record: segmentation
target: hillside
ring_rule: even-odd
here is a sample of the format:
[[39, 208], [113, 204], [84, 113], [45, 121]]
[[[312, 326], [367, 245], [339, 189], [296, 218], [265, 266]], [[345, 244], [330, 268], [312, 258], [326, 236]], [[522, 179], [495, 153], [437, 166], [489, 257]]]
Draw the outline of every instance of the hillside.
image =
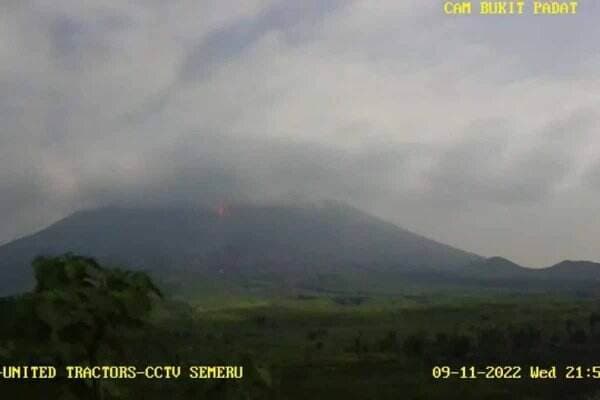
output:
[[26, 289], [32, 282], [29, 264], [35, 256], [72, 252], [93, 256], [105, 262], [151, 271], [171, 280], [186, 280], [191, 275], [200, 274], [203, 279], [215, 277], [237, 280], [267, 281], [289, 285], [320, 285], [321, 281], [344, 280], [351, 275], [358, 279], [372, 272], [375, 280], [379, 273], [410, 271], [451, 271], [482, 259], [476, 255], [435, 242], [347, 206], [336, 204], [317, 206], [253, 206], [241, 205], [213, 210], [204, 208], [157, 208], [151, 209], [107, 208], [78, 212], [35, 234], [0, 247], [0, 292], [9, 293]]
[[600, 281], [600, 264], [583, 261], [565, 261], [549, 268], [535, 270], [526, 268], [500, 257], [484, 258], [428, 239], [350, 207], [336, 203], [328, 203], [318, 206], [258, 206], [240, 205], [213, 209], [203, 208], [150, 208], [140, 209], [111, 207], [78, 212], [37, 233], [0, 247], [0, 294], [11, 294], [28, 289], [32, 286], [31, 260], [38, 255], [52, 255], [69, 252], [92, 256], [105, 263], [148, 271], [172, 290], [195, 291], [218, 293], [269, 289], [287, 293], [292, 290], [340, 292], [348, 291], [393, 293], [408, 287], [429, 288], [502, 288], [522, 291], [535, 290], [577, 289], [595, 287]]

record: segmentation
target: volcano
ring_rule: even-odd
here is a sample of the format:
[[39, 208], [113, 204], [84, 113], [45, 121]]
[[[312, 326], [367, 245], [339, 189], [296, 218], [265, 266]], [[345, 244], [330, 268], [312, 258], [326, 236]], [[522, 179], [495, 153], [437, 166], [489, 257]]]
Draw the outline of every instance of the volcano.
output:
[[532, 270], [498, 257], [487, 258], [437, 242], [343, 204], [324, 203], [317, 205], [220, 205], [216, 207], [154, 208], [134, 208], [110, 207], [77, 212], [36, 233], [0, 247], [0, 294], [14, 294], [31, 288], [34, 282], [30, 263], [38, 255], [55, 255], [69, 252], [93, 257], [105, 264], [148, 271], [160, 281], [191, 287], [200, 282], [206, 287], [221, 282], [249, 288], [265, 286], [282, 290], [298, 289], [340, 291], [347, 290], [396, 292], [410, 283], [425, 286], [450, 284], [454, 286], [492, 286], [557, 288], [567, 281], [569, 287], [596, 284], [600, 281], [600, 265], [589, 262], [563, 262], [551, 268]]
[[70, 252], [91, 256], [105, 263], [162, 274], [218, 274], [232, 277], [267, 276], [287, 282], [305, 281], [307, 277], [330, 274], [344, 275], [353, 271], [396, 271], [423, 270], [450, 271], [479, 260], [479, 256], [436, 242], [342, 204], [328, 203], [308, 206], [286, 206], [220, 205], [215, 208], [131, 208], [111, 207], [78, 212], [34, 234], [0, 247], [0, 263], [1, 289], [4, 293], [24, 290], [32, 286], [31, 260], [38, 255], [52, 255]]

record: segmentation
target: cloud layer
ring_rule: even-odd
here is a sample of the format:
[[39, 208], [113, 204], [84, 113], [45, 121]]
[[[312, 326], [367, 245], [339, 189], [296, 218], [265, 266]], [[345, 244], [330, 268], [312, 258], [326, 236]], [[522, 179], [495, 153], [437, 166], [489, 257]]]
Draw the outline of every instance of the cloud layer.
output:
[[297, 2], [273, 0], [203, 2], [189, 0], [161, 1], [96, 2], [27, 0], [1, 2], [0, 15], [0, 243], [39, 228], [78, 209], [116, 203], [193, 204], [221, 201], [273, 201], [335, 199], [347, 202], [430, 237], [484, 255], [503, 255], [532, 266], [546, 265], [565, 258], [600, 259], [600, 207], [600, 97], [599, 5], [592, 1], [581, 2], [579, 15], [566, 17], [447, 17], [436, 2], [382, 0], [375, 2], [329, 0]]

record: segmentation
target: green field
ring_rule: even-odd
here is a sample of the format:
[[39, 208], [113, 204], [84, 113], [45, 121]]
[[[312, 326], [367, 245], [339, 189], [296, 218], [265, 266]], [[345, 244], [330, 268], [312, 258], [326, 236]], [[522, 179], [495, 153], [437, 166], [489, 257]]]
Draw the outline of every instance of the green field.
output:
[[594, 365], [594, 354], [600, 354], [600, 336], [596, 335], [594, 316], [600, 305], [594, 300], [545, 295], [511, 296], [472, 294], [431, 293], [422, 295], [373, 297], [333, 296], [298, 296], [294, 298], [245, 298], [237, 304], [231, 301], [220, 307], [207, 307], [202, 300], [193, 301], [188, 314], [191, 338], [196, 330], [205, 332], [192, 341], [196, 344], [184, 360], [190, 363], [207, 349], [213, 349], [208, 358], [219, 359], [225, 349], [232, 354], [246, 354], [272, 374], [274, 398], [300, 399], [309, 394], [317, 398], [363, 399], [400, 398], [428, 399], [513, 398], [519, 392], [519, 398], [586, 398], [594, 392], [594, 380], [558, 380], [550, 382], [532, 381], [528, 379], [514, 380], [458, 379], [432, 380], [432, 367], [436, 365], [468, 366], [519, 365], [525, 369], [530, 365], [560, 365]]
[[[182, 375], [177, 379], [73, 380], [65, 379], [64, 372], [51, 381], [0, 380], [5, 398], [108, 399], [402, 399], [592, 399], [600, 397], [600, 379], [594, 379], [593, 366], [600, 363], [600, 302], [593, 293], [521, 294], [504, 292], [443, 290], [399, 290], [397, 294], [371, 294], [339, 291], [335, 293], [302, 292], [286, 295], [269, 291], [249, 291], [206, 284], [179, 296], [148, 297], [143, 288], [153, 288], [144, 274], [98, 268], [93, 274], [77, 268], [90, 268], [88, 259], [68, 258], [66, 262], [50, 260], [51, 267], [37, 274], [40, 283], [33, 293], [0, 300], [0, 365], [55, 365], [60, 372], [68, 365], [137, 366], [182, 366]], [[480, 375], [451, 376], [447, 379], [434, 379], [432, 372], [435, 366], [455, 369], [475, 367], [483, 371], [489, 366], [521, 366], [521, 379], [486, 379]], [[189, 379], [189, 367], [202, 365], [243, 366], [242, 380]], [[529, 366], [558, 367], [558, 379], [530, 380]], [[572, 368], [573, 379], [566, 379], [567, 366], [582, 366], [579, 380]], [[55, 272], [60, 265], [67, 266], [65, 277]]]

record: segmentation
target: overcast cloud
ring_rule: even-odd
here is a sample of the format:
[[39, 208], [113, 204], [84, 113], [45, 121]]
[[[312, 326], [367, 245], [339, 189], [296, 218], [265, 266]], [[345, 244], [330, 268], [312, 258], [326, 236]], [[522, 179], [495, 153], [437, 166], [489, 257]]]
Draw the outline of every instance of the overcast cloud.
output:
[[344, 201], [434, 239], [484, 255], [501, 255], [530, 266], [545, 266], [567, 258], [600, 260], [600, 81], [600, 4], [593, 0], [581, 1], [579, 15], [566, 17], [448, 17], [441, 14], [441, 2], [416, 0], [351, 1], [347, 0], [144, 1], [3, 0], [0, 9], [0, 243], [34, 231], [79, 209], [112, 204], [197, 204], [224, 201], [273, 201], [334, 199]]

